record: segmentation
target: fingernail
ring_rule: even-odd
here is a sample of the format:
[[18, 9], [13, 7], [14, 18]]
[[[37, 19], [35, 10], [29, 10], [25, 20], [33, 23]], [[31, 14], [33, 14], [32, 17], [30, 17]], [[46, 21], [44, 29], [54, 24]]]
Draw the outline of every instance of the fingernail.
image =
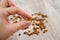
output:
[[29, 26], [31, 23], [30, 21], [25, 21], [25, 26]]

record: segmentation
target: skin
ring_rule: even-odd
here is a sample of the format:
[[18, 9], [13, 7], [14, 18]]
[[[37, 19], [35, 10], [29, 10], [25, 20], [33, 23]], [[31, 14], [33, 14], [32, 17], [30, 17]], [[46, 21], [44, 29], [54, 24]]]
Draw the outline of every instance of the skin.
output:
[[30, 22], [26, 20], [16, 23], [12, 24], [8, 22], [8, 16], [11, 15], [15, 14], [16, 13], [24, 17], [28, 18], [32, 18], [32, 16], [28, 14], [21, 9], [15, 6], [11, 1], [12, 0], [0, 0], [0, 40], [5, 40], [10, 36], [17, 31], [21, 29], [23, 29], [30, 25]]

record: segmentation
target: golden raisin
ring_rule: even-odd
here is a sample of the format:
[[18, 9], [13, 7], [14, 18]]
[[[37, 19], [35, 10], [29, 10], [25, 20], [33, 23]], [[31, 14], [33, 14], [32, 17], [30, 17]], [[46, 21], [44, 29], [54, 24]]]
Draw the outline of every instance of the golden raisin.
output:
[[43, 33], [45, 33], [49, 30], [44, 30]]
[[44, 26], [44, 21], [40, 21], [40, 26]]
[[44, 18], [44, 17], [47, 18], [48, 18], [47, 15], [40, 15]]

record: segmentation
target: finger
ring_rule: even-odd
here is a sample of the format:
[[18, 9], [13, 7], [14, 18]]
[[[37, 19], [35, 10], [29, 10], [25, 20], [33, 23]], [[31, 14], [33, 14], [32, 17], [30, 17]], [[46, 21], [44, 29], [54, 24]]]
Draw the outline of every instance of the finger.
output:
[[0, 8], [6, 8], [8, 5], [8, 1], [6, 0], [0, 0]]
[[28, 27], [30, 24], [30, 22], [28, 21], [21, 21], [21, 22], [13, 24], [9, 24], [9, 26], [7, 28], [10, 33], [13, 33], [19, 30], [19, 29], [23, 29]]
[[14, 6], [16, 5], [10, 0], [8, 0], [9, 7]]
[[32, 18], [32, 16], [28, 14], [28, 13], [23, 10], [16, 7], [12, 7], [4, 9], [9, 13], [9, 15], [13, 14], [17, 14], [16, 13], [24, 17], [28, 18]]

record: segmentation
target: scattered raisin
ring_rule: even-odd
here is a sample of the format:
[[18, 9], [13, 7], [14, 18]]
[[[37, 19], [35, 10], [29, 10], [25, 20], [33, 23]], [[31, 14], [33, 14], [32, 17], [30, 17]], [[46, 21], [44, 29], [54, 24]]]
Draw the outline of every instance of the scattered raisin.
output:
[[19, 32], [19, 37], [21, 35]]
[[45, 33], [49, 30], [44, 30], [43, 33]]

